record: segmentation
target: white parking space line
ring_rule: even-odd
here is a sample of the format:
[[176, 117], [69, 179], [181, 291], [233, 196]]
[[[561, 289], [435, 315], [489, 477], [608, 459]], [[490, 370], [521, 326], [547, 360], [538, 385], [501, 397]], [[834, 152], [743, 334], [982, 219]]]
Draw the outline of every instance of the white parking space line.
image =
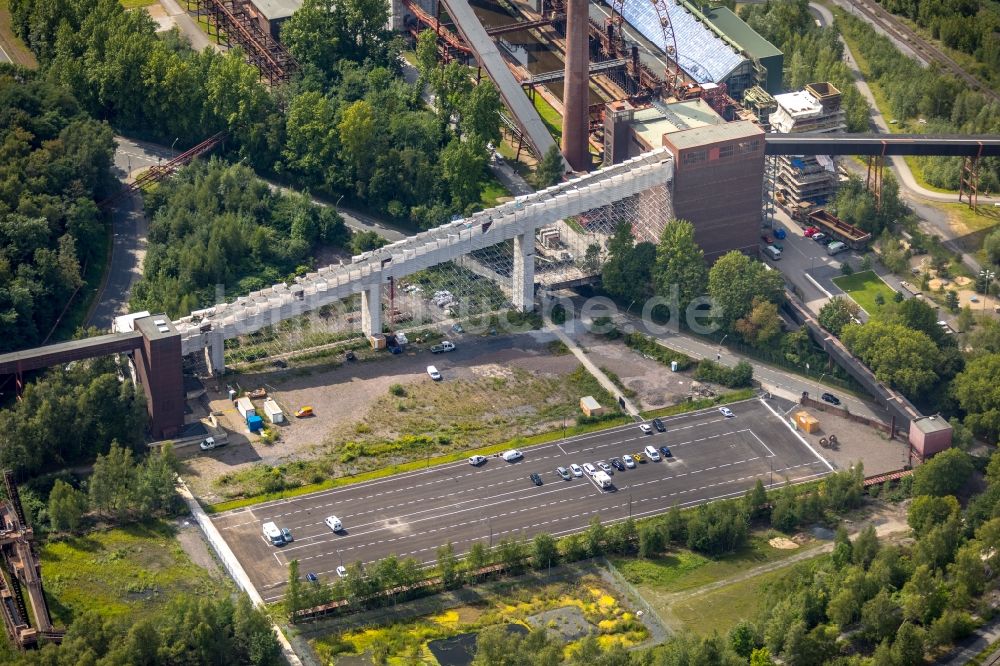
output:
[[813, 453], [818, 460], [827, 466], [832, 473], [835, 469], [832, 464], [828, 461], [815, 450], [799, 433], [791, 424], [790, 422], [783, 418], [768, 404], [762, 398], [760, 401], [777, 419], [781, 421], [806, 448]]
[[748, 429], [750, 433], [767, 451], [769, 455], [766, 457], [776, 457], [772, 450], [768, 447], [760, 437], [756, 435], [752, 429]]

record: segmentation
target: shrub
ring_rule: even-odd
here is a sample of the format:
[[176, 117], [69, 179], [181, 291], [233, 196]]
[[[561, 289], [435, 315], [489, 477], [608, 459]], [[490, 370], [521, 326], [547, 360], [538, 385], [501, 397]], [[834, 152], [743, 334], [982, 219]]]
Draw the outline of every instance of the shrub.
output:
[[401, 397], [406, 397], [407, 393], [404, 387], [401, 384], [395, 383], [389, 387], [389, 393], [394, 396]]

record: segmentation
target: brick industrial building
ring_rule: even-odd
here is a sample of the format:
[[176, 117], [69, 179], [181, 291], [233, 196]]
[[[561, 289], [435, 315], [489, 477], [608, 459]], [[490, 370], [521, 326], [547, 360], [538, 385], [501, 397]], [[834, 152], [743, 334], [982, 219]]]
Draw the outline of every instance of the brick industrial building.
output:
[[[673, 217], [690, 221], [695, 226], [695, 239], [703, 249], [709, 262], [732, 249], [756, 255], [761, 216], [762, 189], [761, 184], [764, 165], [764, 131], [756, 124], [747, 120], [727, 122], [702, 99], [665, 104], [658, 103], [638, 108], [625, 101], [609, 103], [605, 117], [605, 164], [617, 163], [656, 148], [665, 147], [674, 155], [675, 173], [672, 185]], [[658, 238], [640, 238], [655, 243]]]

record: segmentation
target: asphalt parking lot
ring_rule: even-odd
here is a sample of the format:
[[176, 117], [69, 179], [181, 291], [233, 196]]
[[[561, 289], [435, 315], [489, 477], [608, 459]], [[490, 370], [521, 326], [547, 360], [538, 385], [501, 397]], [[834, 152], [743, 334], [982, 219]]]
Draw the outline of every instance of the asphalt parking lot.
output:
[[[476, 540], [495, 545], [508, 537], [528, 539], [542, 531], [558, 536], [583, 530], [596, 514], [604, 523], [664, 513], [674, 506], [682, 507], [742, 495], [759, 478], [767, 485], [779, 486], [827, 475], [834, 467], [786, 425], [776, 402], [753, 399], [730, 406], [736, 416], [727, 419], [716, 408], [663, 419], [668, 431], [645, 436], [634, 424], [524, 449], [524, 459], [512, 464], [493, 457], [477, 468], [460, 461], [295, 498], [266, 503], [213, 516], [214, 521], [266, 601], [282, 597], [290, 561], [298, 558], [302, 573], [312, 572], [322, 577], [334, 576], [337, 566], [357, 561], [368, 563], [392, 554], [432, 564], [437, 547], [450, 541], [458, 554], [464, 554]], [[642, 450], [648, 444], [670, 447], [674, 457], [613, 473], [614, 489], [602, 490], [586, 475], [566, 482], [555, 473], [555, 467], [601, 461]], [[294, 532], [294, 543], [275, 548], [262, 535], [261, 524], [271, 521]], [[325, 516], [338, 515], [345, 529], [335, 535], [324, 523]], [[528, 478], [535, 471], [545, 482], [537, 487]]]

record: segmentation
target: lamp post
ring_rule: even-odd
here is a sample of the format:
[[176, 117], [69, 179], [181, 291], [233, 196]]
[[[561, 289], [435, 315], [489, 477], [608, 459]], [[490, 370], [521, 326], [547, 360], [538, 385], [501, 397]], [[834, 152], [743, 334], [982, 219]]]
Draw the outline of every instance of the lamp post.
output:
[[728, 333], [723, 336], [723, 337], [720, 341], [718, 346], [717, 355], [717, 361], [721, 361], [721, 352], [724, 341], [728, 336]]
[[171, 152], [174, 152], [174, 149], [176, 144], [179, 139], [179, 137], [178, 137], [176, 138], [175, 138], [171, 145]]
[[985, 313], [986, 306], [986, 302], [988, 298], [989, 288], [993, 280], [996, 276], [995, 272], [987, 269], [982, 269], [980, 272], [980, 277], [984, 279], [983, 288], [984, 295], [983, 302], [983, 313]]

